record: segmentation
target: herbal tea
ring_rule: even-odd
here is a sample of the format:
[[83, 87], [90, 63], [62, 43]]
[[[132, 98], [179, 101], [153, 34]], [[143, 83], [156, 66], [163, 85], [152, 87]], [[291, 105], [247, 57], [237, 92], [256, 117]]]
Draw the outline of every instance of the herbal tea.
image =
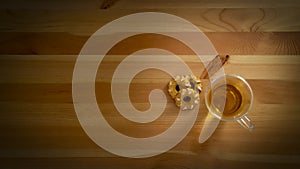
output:
[[239, 110], [242, 110], [243, 103], [242, 105], [243, 98], [242, 93], [234, 86], [229, 84], [223, 84], [223, 85], [216, 87], [213, 91], [210, 89], [207, 96], [208, 98], [208, 106], [215, 112], [220, 112], [223, 110], [222, 118], [229, 119], [235, 118], [236, 117], [243, 113], [243, 112]]
[[250, 111], [252, 106], [253, 100], [253, 94], [252, 90], [250, 86], [246, 80], [240, 76], [231, 74], [226, 74], [228, 75], [219, 76], [213, 79], [206, 89], [205, 96], [205, 102], [210, 114], [211, 114], [221, 120], [226, 121], [237, 121], [241, 125], [250, 131], [254, 130], [254, 126], [250, 119], [246, 116]]

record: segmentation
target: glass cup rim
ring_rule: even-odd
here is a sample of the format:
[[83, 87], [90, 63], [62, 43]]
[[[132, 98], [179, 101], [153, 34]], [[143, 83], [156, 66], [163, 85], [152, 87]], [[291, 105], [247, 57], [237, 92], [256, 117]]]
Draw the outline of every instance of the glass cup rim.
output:
[[[208, 85], [207, 89], [206, 87], [204, 98], [205, 96], [205, 104], [210, 114], [215, 115], [213, 116], [223, 121], [236, 121], [240, 119], [245, 116], [251, 111], [253, 102], [253, 92], [251, 87], [249, 83], [241, 76], [234, 74], [223, 74], [225, 75], [220, 75], [213, 78]], [[250, 92], [251, 98], [249, 107], [245, 113], [243, 113], [243, 114], [231, 119], [225, 119], [220, 116], [213, 111], [211, 109], [208, 105], [207, 96], [208, 92], [212, 85], [222, 78], [225, 77], [223, 78], [230, 77], [236, 78], [240, 80], [246, 85]]]

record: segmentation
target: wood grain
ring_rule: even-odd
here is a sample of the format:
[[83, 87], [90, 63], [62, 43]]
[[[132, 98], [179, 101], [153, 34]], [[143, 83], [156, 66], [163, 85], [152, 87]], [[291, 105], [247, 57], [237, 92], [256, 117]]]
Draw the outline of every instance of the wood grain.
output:
[[[198, 9], [192, 8], [164, 9], [115, 9], [103, 10], [95, 9], [91, 10], [87, 9], [78, 10], [41, 10], [37, 9], [33, 10], [17, 9], [12, 9], [0, 10], [0, 18], [2, 22], [0, 25], [0, 30], [4, 32], [66, 32], [72, 34], [89, 36], [104, 25], [120, 17], [139, 12], [162, 12], [172, 14], [188, 20], [200, 28], [203, 32], [295, 32], [300, 30], [299, 19], [300, 15], [298, 11], [300, 7], [295, 7], [291, 8], [202, 8]], [[158, 26], [165, 23], [157, 23]]]
[[[86, 168], [109, 169], [113, 168], [136, 169], [165, 169], [260, 168], [299, 168], [300, 164], [300, 124], [300, 93], [298, 89], [300, 84], [300, 12], [300, 3], [296, 0], [244, 0], [188, 1], [170, 0], [163, 1], [151, 0], [121, 0], [117, 1], [97, 0], [63, 0], [43, 1], [3, 0], [0, 6], [0, 150], [0, 168]], [[165, 153], [154, 157], [141, 159], [122, 158], [108, 152], [96, 145], [84, 132], [77, 118], [72, 99], [72, 76], [75, 63], [81, 49], [91, 35], [102, 26], [122, 16], [138, 12], [169, 12], [170, 13], [186, 19], [204, 31], [220, 55], [230, 54], [230, 58], [224, 66], [225, 73], [239, 74], [247, 79], [254, 91], [254, 106], [249, 116], [255, 124], [255, 131], [250, 133], [243, 129], [238, 123], [222, 122], [209, 140], [203, 144], [198, 144], [198, 137], [203, 126], [207, 111], [204, 102], [204, 92], [200, 96], [201, 101], [197, 121], [187, 136], [176, 146]], [[205, 67], [215, 56], [204, 55], [202, 63], [189, 47], [174, 39], [152, 34], [144, 34], [123, 40], [112, 48], [99, 67], [95, 84], [97, 102], [109, 124], [117, 131], [132, 137], [142, 138], [156, 135], [168, 129], [177, 117], [178, 109], [166, 91], [166, 86], [171, 77], [162, 71], [151, 69], [138, 73], [130, 84], [130, 99], [137, 109], [144, 111], [149, 108], [148, 94], [154, 89], [162, 89], [167, 97], [167, 104], [164, 113], [155, 121], [145, 124], [133, 123], [119, 114], [112, 100], [111, 93], [111, 79], [115, 69], [128, 54], [145, 48], [156, 47], [171, 51], [179, 56], [191, 69], [193, 73], [200, 76]], [[152, 61], [174, 66], [178, 64], [162, 59]], [[209, 83], [209, 79], [202, 79], [204, 89]], [[136, 60], [134, 64], [144, 63], [142, 59]], [[157, 23], [158, 27], [164, 23]]]
[[59, 0], [45, 1], [27, 0], [26, 2], [22, 0], [3, 0], [0, 9], [28, 9], [32, 10], [41, 9], [48, 9], [53, 10], [62, 9], [66, 10], [75, 9], [99, 9], [102, 4], [111, 4], [114, 2], [113, 8], [118, 9], [139, 9], [143, 10], [148, 9], [158, 9], [183, 8], [199, 8], [197, 9], [206, 8], [261, 8], [265, 7], [282, 8], [287, 8], [300, 7], [299, 1], [295, 0], [284, 0], [286, 1], [278, 0], [231, 0], [223, 1], [225, 0], [206, 1], [188, 0], [190, 1], [168, 0], [161, 1], [159, 0], [144, 0], [142, 1], [136, 0], [85, 0], [85, 4], [80, 0]]
[[[37, 83], [35, 84], [52, 83], [60, 84], [63, 83], [71, 83], [74, 65], [77, 57], [76, 55], [3, 55], [0, 58], [0, 74], [1, 76], [0, 83], [12, 84], [12, 83], [26, 84]], [[238, 73], [248, 79], [284, 80], [299, 80], [299, 67], [300, 59], [299, 55], [254, 55], [256, 56], [248, 55], [231, 55], [229, 63], [224, 66], [225, 71], [229, 73], [240, 72]], [[126, 57], [122, 55], [112, 55], [107, 57], [106, 63], [102, 63], [101, 76], [98, 76], [97, 81], [102, 82], [110, 82], [110, 79], [115, 67]], [[194, 73], [200, 76], [204, 67], [196, 56], [189, 55], [181, 56], [181, 58], [190, 66]], [[136, 78], [138, 83], [146, 82], [144, 83], [149, 83], [153, 78], [153, 70], [143, 72], [143, 76], [139, 75]], [[166, 82], [169, 80], [170, 76], [166, 74], [156, 74], [155, 79], [159, 82]], [[209, 58], [213, 58], [215, 56], [207, 56], [207, 63]], [[161, 60], [159, 61], [169, 63], [167, 60]]]
[[[300, 32], [294, 32], [290, 33], [284, 32], [278, 32], [270, 33], [260, 32], [256, 33], [232, 32], [207, 32], [206, 34], [214, 45], [216, 49], [220, 54], [237, 55], [241, 55], [245, 54], [252, 55], [300, 55]], [[35, 54], [40, 55], [71, 55], [78, 54], [89, 36], [81, 36], [64, 33], [8, 33], [1, 33], [1, 34], [0, 47], [0, 54], [17, 55], [19, 54], [24, 55], [31, 55]], [[118, 50], [114, 50], [114, 54], [122, 55], [127, 54], [129, 50], [137, 47], [129, 44], [138, 42], [140, 46], [149, 44], [153, 44], [157, 47], [165, 45], [171, 50], [177, 52], [182, 55], [191, 55], [195, 53], [182, 47], [178, 48], [176, 44], [180, 41], [164, 44], [171, 41], [168, 38], [159, 36], [152, 39], [152, 36], [141, 35], [134, 38], [129, 38], [124, 45], [129, 45], [125, 48], [121, 46]], [[161, 40], [157, 41], [158, 37]], [[141, 39], [147, 39], [144, 41]]]

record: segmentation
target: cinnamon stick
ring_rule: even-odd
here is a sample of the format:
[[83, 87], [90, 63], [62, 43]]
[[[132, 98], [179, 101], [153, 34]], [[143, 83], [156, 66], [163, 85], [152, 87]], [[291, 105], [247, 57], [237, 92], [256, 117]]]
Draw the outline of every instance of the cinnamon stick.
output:
[[217, 55], [207, 66], [205, 70], [204, 70], [200, 76], [200, 79], [205, 79], [209, 78], [209, 74], [212, 75], [218, 71], [228, 60], [229, 59], [229, 55]]
[[120, 0], [104, 0], [101, 5], [100, 8], [101, 9], [107, 9], [111, 7], [113, 6], [111, 5], [113, 5], [118, 1]]

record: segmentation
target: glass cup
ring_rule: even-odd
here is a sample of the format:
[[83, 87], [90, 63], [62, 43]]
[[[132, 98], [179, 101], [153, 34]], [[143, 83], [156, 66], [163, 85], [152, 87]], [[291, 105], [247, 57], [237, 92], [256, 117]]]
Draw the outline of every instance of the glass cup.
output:
[[245, 128], [251, 131], [254, 129], [254, 126], [250, 119], [246, 116], [250, 111], [252, 106], [253, 100], [253, 94], [252, 90], [250, 86], [246, 80], [240, 76], [231, 74], [223, 75], [214, 78], [208, 86], [205, 93], [205, 103], [210, 113], [215, 117], [223, 121], [236, 121]]

